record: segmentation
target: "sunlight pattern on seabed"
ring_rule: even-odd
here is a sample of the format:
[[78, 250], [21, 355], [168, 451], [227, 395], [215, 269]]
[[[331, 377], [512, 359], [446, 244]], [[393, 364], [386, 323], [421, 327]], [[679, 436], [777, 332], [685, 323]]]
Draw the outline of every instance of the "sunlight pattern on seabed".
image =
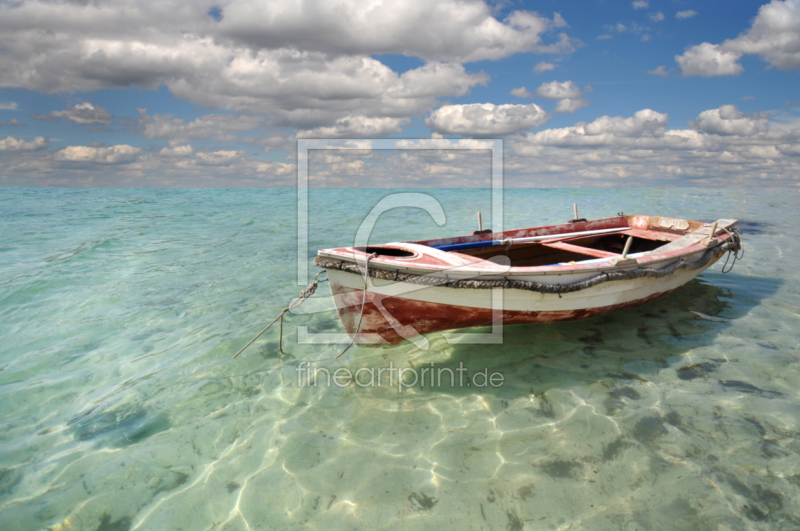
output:
[[[798, 198], [794, 192], [684, 189], [566, 190], [506, 190], [505, 227], [533, 226], [567, 221], [577, 201], [585, 218], [605, 217], [621, 211], [710, 220], [739, 217], [747, 254], [730, 275], [720, 275], [720, 263], [676, 293], [640, 308], [588, 321], [505, 328], [503, 345], [464, 344], [433, 333], [426, 353], [406, 344], [391, 348], [354, 348], [334, 362], [341, 346], [297, 344], [297, 325], [315, 332], [342, 332], [335, 312], [286, 316], [283, 358], [277, 351], [277, 331], [265, 334], [235, 361], [229, 358], [296, 296], [294, 190], [127, 190], [1, 189], [0, 196], [0, 519], [4, 530], [282, 529], [300, 525], [315, 529], [450, 529], [793, 529], [800, 526], [800, 351], [800, 250], [794, 238]], [[503, 373], [503, 386], [477, 389], [460, 385], [412, 388], [298, 385], [297, 367], [304, 361], [326, 368], [434, 367]], [[400, 209], [382, 215], [372, 242], [462, 234], [474, 230], [477, 209], [490, 224], [490, 196], [487, 190], [422, 190], [442, 202], [448, 223], [440, 229], [422, 210]], [[328, 190], [312, 190], [309, 197], [310, 261], [316, 248], [348, 245], [363, 217], [389, 190]], [[328, 295], [324, 284], [315, 297]]]

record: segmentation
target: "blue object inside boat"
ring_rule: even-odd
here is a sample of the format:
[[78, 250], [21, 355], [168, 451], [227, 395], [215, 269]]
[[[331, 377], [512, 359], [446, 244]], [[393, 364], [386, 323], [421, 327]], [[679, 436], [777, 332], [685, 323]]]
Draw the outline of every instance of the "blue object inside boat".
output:
[[436, 249], [444, 251], [454, 251], [485, 247], [502, 244], [502, 240], [488, 240], [486, 241], [480, 241], [446, 245], [440, 246], [435, 247]]

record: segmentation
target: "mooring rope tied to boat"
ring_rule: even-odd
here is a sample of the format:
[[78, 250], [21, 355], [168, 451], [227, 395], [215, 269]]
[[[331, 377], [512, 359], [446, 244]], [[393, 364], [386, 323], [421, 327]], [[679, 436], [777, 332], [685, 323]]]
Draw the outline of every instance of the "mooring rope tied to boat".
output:
[[280, 314], [239, 351], [232, 357], [235, 359], [264, 333], [276, 322], [280, 319], [279, 351], [283, 356], [282, 345], [282, 334], [283, 318], [286, 313], [298, 307], [315, 293], [318, 286], [321, 282], [327, 282], [328, 278], [319, 280], [319, 276], [326, 271], [319, 271], [315, 277], [315, 279], [306, 289], [302, 291], [297, 299], [282, 310]]
[[[703, 268], [719, 253], [730, 251], [736, 252], [742, 247], [731, 240], [709, 250], [696, 262], [687, 262], [681, 258], [673, 264], [662, 269], [639, 267], [620, 271], [602, 272], [591, 278], [566, 284], [545, 284], [534, 281], [501, 279], [493, 280], [460, 279], [456, 280], [427, 275], [420, 275], [377, 269], [368, 270], [369, 277], [385, 280], [394, 280], [421, 285], [445, 287], [457, 289], [492, 289], [496, 288], [517, 289], [552, 294], [570, 293], [587, 289], [606, 282], [646, 278], [662, 278], [672, 274], [679, 269], [693, 270]], [[327, 269], [336, 269], [347, 272], [364, 274], [359, 266], [351, 262], [317, 256], [314, 261], [315, 266]]]
[[365, 259], [365, 266], [363, 274], [364, 282], [364, 287], [359, 319], [356, 329], [351, 341], [345, 349], [333, 359], [337, 359], [347, 352], [351, 348], [359, 334], [363, 318], [365, 304], [366, 302], [368, 288], [369, 270], [369, 261], [377, 256], [377, 253], [372, 253]]
[[[729, 230], [725, 227], [721, 227], [721, 230], [725, 231], [731, 238], [732, 249], [730, 249], [725, 262], [722, 267], [722, 275], [731, 272], [737, 260], [743, 259], [744, 255], [744, 246], [739, 231], [735, 228]], [[728, 269], [726, 270], [730, 258], [733, 254], [733, 261]]]

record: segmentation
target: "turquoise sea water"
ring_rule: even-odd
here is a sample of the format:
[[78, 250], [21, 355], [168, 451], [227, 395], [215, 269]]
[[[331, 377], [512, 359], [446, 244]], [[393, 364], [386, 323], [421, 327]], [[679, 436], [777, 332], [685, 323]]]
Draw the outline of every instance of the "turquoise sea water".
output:
[[[333, 361], [344, 345], [298, 343], [298, 325], [313, 333], [342, 333], [334, 311], [288, 315], [284, 330], [284, 356], [279, 355], [277, 330], [270, 330], [234, 361], [231, 357], [297, 295], [296, 199], [294, 190], [132, 190], [0, 189], [0, 528], [4, 530], [331, 529], [582, 529], [800, 529], [800, 247], [795, 239], [799, 198], [794, 191], [675, 189], [569, 190], [505, 190], [505, 228], [558, 223], [571, 218], [573, 201], [584, 218], [606, 217], [621, 211], [708, 220], [740, 218], [747, 256], [726, 276], [718, 264], [676, 293], [643, 307], [588, 321], [505, 328], [503, 345], [478, 345], [431, 334], [427, 352], [406, 344], [390, 348], [355, 348]], [[502, 386], [478, 388], [455, 384], [422, 387], [306, 385], [296, 371], [304, 360], [320, 368], [446, 367], [503, 374]], [[475, 229], [475, 210], [490, 224], [490, 196], [487, 190], [417, 190], [437, 198], [448, 218], [441, 228], [422, 210], [398, 209], [381, 216], [370, 241], [379, 242], [462, 234]], [[310, 192], [309, 263], [317, 248], [348, 245], [369, 209], [393, 190], [327, 189]], [[323, 283], [312, 306], [326, 309], [327, 286]]]

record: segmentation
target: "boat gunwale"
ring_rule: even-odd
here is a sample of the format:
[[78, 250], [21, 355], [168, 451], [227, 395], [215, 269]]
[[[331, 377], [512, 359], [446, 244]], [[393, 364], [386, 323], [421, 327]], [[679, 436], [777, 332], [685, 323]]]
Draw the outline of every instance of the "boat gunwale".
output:
[[[378, 256], [370, 260], [369, 267], [386, 271], [413, 274], [439, 276], [444, 273], [446, 278], [479, 278], [489, 280], [494, 278], [548, 275], [582, 275], [634, 269], [638, 267], [659, 267], [700, 252], [706, 252], [722, 245], [732, 237], [726, 232], [715, 234], [713, 243], [699, 242], [666, 252], [657, 253], [658, 248], [619, 264], [611, 262], [614, 258], [586, 264], [579, 263], [551, 264], [539, 266], [513, 266], [498, 273], [499, 264], [454, 251], [443, 251], [435, 248], [432, 244], [445, 245], [503, 239], [494, 235], [514, 238], [508, 233], [519, 234], [529, 231], [542, 232], [548, 229], [559, 229], [567, 227], [576, 232], [600, 223], [626, 222], [624, 225], [606, 226], [609, 231], [626, 227], [635, 230], [652, 230], [648, 229], [638, 229], [629, 222], [636, 218], [661, 219], [663, 217], [634, 215], [599, 219], [585, 222], [519, 229], [494, 233], [428, 240], [386, 243], [379, 246], [404, 250], [414, 253], [413, 257]], [[363, 264], [369, 255], [352, 247], [318, 250], [318, 256]], [[688, 220], [677, 220], [698, 225], [694, 230], [683, 231], [681, 237], [692, 234], [712, 224]], [[560, 235], [568, 235], [568, 231], [540, 234], [536, 236], [553, 234], [555, 241], [566, 241], [572, 238], [555, 239]], [[677, 234], [671, 231], [662, 231], [668, 234]], [[575, 231], [575, 225], [583, 228]], [[666, 241], [664, 246], [673, 242]]]

